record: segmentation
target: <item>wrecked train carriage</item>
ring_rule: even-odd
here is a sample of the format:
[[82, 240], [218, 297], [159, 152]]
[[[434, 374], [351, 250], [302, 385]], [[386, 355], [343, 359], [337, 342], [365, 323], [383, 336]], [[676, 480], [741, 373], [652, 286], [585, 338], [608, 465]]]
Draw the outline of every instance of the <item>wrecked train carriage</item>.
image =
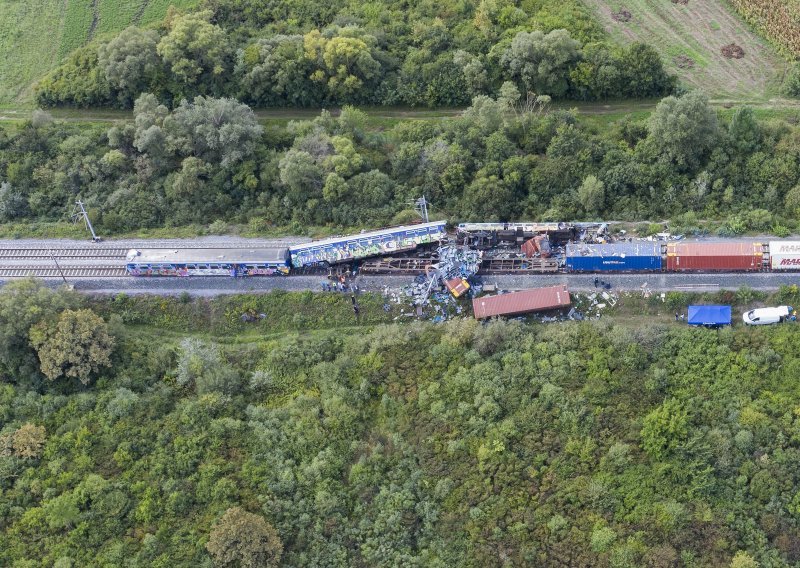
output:
[[291, 263], [294, 268], [302, 268], [312, 266], [327, 266], [365, 258], [415, 250], [420, 247], [437, 243], [447, 238], [446, 221], [439, 221], [384, 229], [352, 235], [315, 241], [290, 247]]
[[530, 222], [507, 222], [505, 223], [462, 223], [457, 226], [457, 238], [459, 243], [481, 249], [488, 249], [496, 247], [522, 246], [523, 243], [539, 235], [547, 235], [552, 243], [557, 245], [565, 243], [575, 239], [577, 233], [574, 225], [560, 222], [534, 223]]

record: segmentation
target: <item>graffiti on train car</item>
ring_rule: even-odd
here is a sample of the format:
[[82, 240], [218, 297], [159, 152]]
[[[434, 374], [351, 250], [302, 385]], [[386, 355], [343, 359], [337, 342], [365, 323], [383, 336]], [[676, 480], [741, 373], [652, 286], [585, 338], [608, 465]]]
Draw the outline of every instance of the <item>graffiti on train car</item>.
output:
[[332, 264], [349, 260], [358, 259], [385, 254], [393, 254], [405, 250], [413, 249], [418, 246], [433, 243], [443, 238], [444, 234], [435, 233], [431, 234], [403, 235], [389, 235], [386, 241], [371, 240], [369, 243], [356, 241], [346, 242], [327, 245], [314, 249], [306, 249], [296, 252], [292, 255], [292, 262], [295, 267], [300, 267], [315, 264], [327, 263]]

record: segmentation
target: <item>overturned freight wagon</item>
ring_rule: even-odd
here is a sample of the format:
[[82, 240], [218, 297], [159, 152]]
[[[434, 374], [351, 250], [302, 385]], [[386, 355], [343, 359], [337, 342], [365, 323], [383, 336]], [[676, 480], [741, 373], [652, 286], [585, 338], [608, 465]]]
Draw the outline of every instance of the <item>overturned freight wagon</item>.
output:
[[662, 245], [657, 242], [636, 242], [597, 244], [573, 243], [566, 245], [566, 268], [571, 271], [595, 272], [602, 271], [660, 271], [662, 267]]
[[747, 242], [707, 242], [703, 243], [691, 242], [668, 243], [666, 254], [666, 270], [671, 271], [757, 271], [763, 268], [764, 247], [761, 243]]
[[529, 313], [569, 307], [571, 302], [570, 295], [565, 285], [532, 289], [492, 296], [479, 297], [473, 300], [473, 308], [476, 319], [482, 319], [497, 316], [508, 316], [521, 315]]

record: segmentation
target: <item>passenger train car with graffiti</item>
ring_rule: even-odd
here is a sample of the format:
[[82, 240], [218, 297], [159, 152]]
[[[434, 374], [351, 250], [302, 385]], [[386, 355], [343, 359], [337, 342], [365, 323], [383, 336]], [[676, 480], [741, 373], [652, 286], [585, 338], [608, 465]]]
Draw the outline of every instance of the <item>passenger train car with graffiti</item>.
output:
[[448, 242], [483, 251], [482, 273], [604, 273], [800, 271], [800, 241], [776, 240], [763, 243], [742, 240], [698, 241], [658, 241], [623, 239], [617, 242], [606, 242], [601, 236], [608, 227], [597, 223], [462, 223], [448, 234], [445, 220], [390, 228], [337, 237], [281, 248], [134, 249], [127, 253], [126, 270], [130, 276], [169, 276], [182, 277], [215, 276], [245, 277], [260, 276], [285, 276], [315, 268], [338, 270], [358, 267], [364, 273], [419, 273], [434, 262], [436, 245]]

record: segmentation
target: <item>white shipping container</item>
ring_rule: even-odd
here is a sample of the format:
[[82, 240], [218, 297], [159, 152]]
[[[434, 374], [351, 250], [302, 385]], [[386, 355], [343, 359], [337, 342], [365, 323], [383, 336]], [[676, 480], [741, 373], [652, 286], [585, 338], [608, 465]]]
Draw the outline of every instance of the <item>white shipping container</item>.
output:
[[770, 265], [773, 270], [800, 270], [800, 241], [772, 241], [769, 243]]

